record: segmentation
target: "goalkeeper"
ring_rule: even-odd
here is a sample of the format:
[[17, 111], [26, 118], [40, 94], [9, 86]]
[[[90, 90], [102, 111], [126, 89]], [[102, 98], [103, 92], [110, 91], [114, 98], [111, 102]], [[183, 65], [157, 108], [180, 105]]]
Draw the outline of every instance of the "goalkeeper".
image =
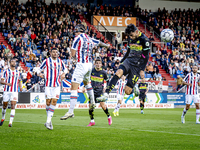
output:
[[109, 93], [111, 92], [117, 82], [121, 77], [123, 75], [128, 75], [127, 78], [127, 83], [125, 88], [125, 92], [128, 96], [129, 95], [132, 93], [134, 87], [138, 80], [140, 75], [140, 71], [143, 72], [145, 68], [148, 61], [149, 55], [149, 49], [150, 51], [149, 44], [149, 39], [142, 33], [138, 30], [134, 24], [129, 24], [125, 30], [125, 34], [129, 35], [128, 36], [128, 48], [127, 52], [124, 57], [121, 61], [121, 66], [120, 64], [119, 68], [116, 73], [111, 80], [108, 85], [106, 91], [102, 96], [97, 98], [98, 101], [107, 101]]

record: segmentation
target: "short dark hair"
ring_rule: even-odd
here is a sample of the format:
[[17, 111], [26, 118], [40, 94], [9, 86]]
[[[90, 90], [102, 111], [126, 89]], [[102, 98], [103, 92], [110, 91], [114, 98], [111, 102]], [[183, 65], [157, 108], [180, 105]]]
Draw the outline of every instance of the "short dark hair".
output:
[[16, 60], [15, 58], [11, 58], [9, 62], [11, 63], [12, 59], [13, 60], [17, 61]]
[[95, 63], [98, 61], [102, 62], [101, 57], [96, 57]]
[[133, 24], [132, 23], [128, 25], [125, 30], [125, 34], [128, 34], [128, 36], [131, 32], [135, 32], [137, 29], [137, 27]]

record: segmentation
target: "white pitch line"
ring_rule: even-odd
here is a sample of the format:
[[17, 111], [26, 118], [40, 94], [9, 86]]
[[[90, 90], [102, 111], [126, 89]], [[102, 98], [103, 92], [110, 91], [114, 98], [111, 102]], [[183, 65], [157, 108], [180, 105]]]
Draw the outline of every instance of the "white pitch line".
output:
[[[199, 137], [200, 135], [198, 134], [191, 134], [183, 133], [169, 132], [163, 131], [149, 130], [134, 129], [132, 130], [134, 131], [149, 132], [156, 133], [160, 133], [173, 134], [182, 135], [197, 136]], [[125, 130], [129, 131], [133, 129], [121, 128], [112, 128], [112, 126], [110, 127], [106, 127], [94, 126], [91, 128], [99, 128], [114, 129]], [[28, 123], [33, 124], [43, 124], [45, 123], [37, 122], [33, 122], [19, 121], [13, 121], [16, 122]], [[55, 125], [62, 125], [81, 127], [85, 127], [89, 128], [89, 127], [82, 125], [74, 125], [60, 124], [52, 124]], [[8, 121], [7, 119], [6, 121]]]

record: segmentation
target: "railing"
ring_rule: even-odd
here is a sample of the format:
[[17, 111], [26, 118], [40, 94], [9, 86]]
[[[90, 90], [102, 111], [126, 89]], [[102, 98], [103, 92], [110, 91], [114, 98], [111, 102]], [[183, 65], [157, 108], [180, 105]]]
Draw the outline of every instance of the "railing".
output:
[[[98, 22], [97, 29], [100, 33], [99, 28], [100, 26], [104, 29], [105, 35], [104, 35], [106, 39], [110, 41], [111, 44], [112, 42], [113, 35], [107, 30], [105, 26], [100, 23], [93, 15], [91, 20], [92, 20], [93, 23], [93, 18]], [[102, 32], [102, 31], [101, 30], [101, 32]]]

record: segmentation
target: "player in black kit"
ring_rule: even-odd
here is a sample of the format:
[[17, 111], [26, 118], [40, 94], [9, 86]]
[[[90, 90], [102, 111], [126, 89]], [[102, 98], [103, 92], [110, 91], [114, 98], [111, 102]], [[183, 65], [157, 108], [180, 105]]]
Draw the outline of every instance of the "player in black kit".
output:
[[143, 110], [144, 108], [144, 104], [147, 92], [148, 92], [148, 85], [145, 81], [145, 78], [142, 78], [142, 81], [138, 84], [139, 92], [140, 90], [139, 98], [140, 104], [141, 114], [144, 114]]
[[[102, 62], [100, 57], [97, 57], [95, 61], [95, 69], [94, 67], [91, 73], [91, 84], [93, 88], [94, 92], [94, 95], [95, 103], [99, 103], [98, 102], [96, 99], [96, 98], [101, 96], [103, 94], [104, 88], [104, 81], [108, 82], [108, 78], [106, 73], [103, 69], [102, 71]], [[108, 118], [108, 122], [110, 126], [112, 123], [112, 119], [109, 112], [107, 106], [106, 108], [105, 102], [99, 101], [102, 108], [106, 114]], [[94, 118], [94, 109], [90, 108], [92, 109], [89, 109], [89, 113], [91, 120], [91, 121], [88, 126], [92, 126], [95, 125]], [[90, 104], [90, 101], [89, 102]]]
[[[127, 78], [127, 83], [125, 88], [125, 92], [128, 96], [129, 95], [132, 93], [133, 89], [139, 78], [140, 74], [140, 72], [143, 72], [145, 68], [149, 58], [149, 49], [150, 51], [149, 44], [150, 46], [149, 40], [145, 35], [138, 30], [134, 24], [129, 24], [125, 30], [125, 33], [129, 36], [128, 41], [128, 48], [127, 52], [124, 57], [121, 61], [121, 66], [120, 64], [119, 68], [116, 73], [111, 80], [108, 85], [106, 91], [103, 96], [97, 98], [98, 101], [106, 101], [108, 98], [109, 93], [111, 92], [117, 82], [121, 77], [123, 75], [128, 75]], [[135, 90], [134, 89], [135, 95], [137, 90]]]

